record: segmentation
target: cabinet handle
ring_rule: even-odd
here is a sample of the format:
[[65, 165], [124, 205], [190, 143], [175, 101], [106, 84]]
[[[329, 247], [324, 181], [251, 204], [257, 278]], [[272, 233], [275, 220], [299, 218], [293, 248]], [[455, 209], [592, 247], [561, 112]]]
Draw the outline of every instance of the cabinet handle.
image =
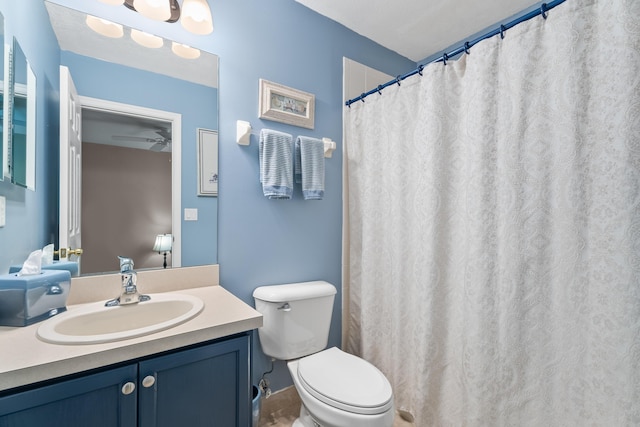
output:
[[124, 395], [128, 395], [134, 392], [136, 387], [134, 382], [128, 382], [123, 385], [121, 390]]
[[155, 383], [155, 377], [152, 375], [147, 375], [142, 381], [142, 383], [143, 387], [147, 388], [152, 387]]

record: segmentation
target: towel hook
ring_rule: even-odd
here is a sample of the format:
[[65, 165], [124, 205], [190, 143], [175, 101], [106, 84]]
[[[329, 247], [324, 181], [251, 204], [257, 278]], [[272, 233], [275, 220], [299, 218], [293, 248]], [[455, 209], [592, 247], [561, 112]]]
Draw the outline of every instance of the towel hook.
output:
[[542, 17], [546, 20], [548, 15], [547, 14], [548, 8], [546, 3], [542, 3], [541, 7], [540, 8], [541, 13]]
[[401, 80], [401, 75], [398, 75], [396, 78], [396, 84], [397, 82], [398, 86], [401, 86], [401, 83], [400, 83], [402, 79]]
[[501, 25], [500, 28], [500, 33], [501, 39], [504, 39], [506, 30], [506, 27], [503, 25]]
[[469, 41], [466, 41], [464, 44], [464, 49], [466, 54], [469, 55], [470, 53], [470, 46], [471, 48]]
[[447, 61], [449, 58], [448, 54], [446, 52], [444, 53], [443, 54], [442, 59], [443, 63], [446, 67], [447, 64]]

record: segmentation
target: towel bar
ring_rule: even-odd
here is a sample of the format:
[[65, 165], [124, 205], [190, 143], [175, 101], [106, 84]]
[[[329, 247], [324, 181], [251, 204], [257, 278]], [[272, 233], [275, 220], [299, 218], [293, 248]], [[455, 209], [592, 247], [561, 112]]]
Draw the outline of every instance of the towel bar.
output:
[[[237, 120], [236, 133], [236, 140], [237, 144], [242, 145], [250, 145], [250, 136], [253, 134], [251, 124], [247, 121]], [[324, 144], [324, 158], [331, 158], [333, 152], [336, 148], [336, 143], [329, 138], [323, 137], [322, 140]]]

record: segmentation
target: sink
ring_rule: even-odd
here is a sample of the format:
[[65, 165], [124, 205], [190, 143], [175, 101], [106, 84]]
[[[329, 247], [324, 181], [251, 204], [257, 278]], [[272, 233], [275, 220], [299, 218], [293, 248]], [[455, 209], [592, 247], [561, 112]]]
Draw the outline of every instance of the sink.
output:
[[81, 307], [75, 308], [53, 317], [42, 323], [37, 331], [37, 337], [46, 342], [61, 344], [91, 344], [118, 341], [146, 335], [168, 329], [185, 322], [198, 315], [204, 307], [203, 301], [191, 295], [167, 293], [165, 294], [153, 294], [149, 301], [133, 304], [110, 307], [105, 307], [104, 302], [86, 304]]

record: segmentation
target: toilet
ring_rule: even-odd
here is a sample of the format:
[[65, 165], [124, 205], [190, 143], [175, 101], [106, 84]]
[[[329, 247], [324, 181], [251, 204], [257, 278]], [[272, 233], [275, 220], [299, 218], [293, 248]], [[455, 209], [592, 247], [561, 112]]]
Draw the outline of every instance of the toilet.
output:
[[391, 386], [384, 374], [369, 362], [334, 347], [326, 349], [336, 288], [326, 281], [307, 282], [257, 287], [253, 293], [257, 311], [263, 315], [263, 325], [259, 330], [260, 344], [265, 354], [279, 360], [285, 360], [302, 403], [299, 418], [294, 422], [293, 427], [392, 427], [394, 420], [394, 406]]

